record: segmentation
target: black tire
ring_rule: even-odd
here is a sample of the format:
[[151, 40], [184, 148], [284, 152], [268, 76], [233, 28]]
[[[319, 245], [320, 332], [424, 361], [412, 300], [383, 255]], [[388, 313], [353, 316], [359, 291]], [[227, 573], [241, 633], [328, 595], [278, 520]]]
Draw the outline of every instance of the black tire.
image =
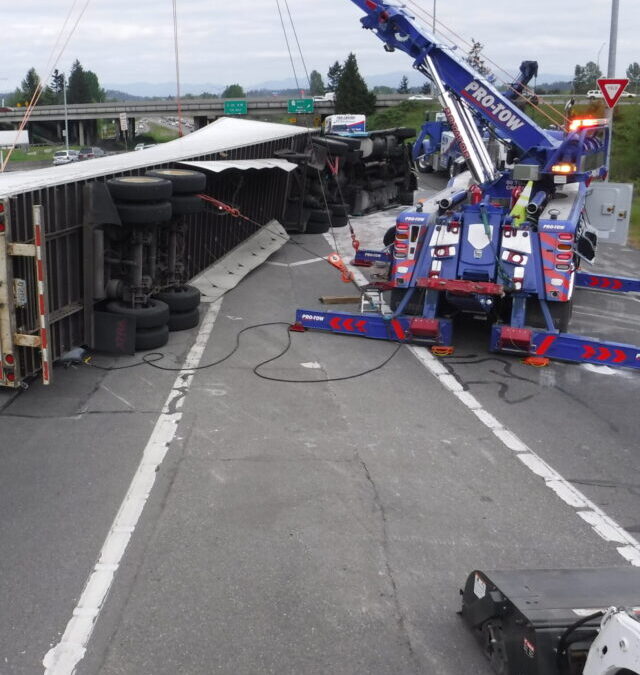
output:
[[180, 194], [172, 196], [170, 200], [172, 208], [172, 213], [173, 217], [195, 214], [203, 211], [205, 206], [204, 201], [195, 195]]
[[174, 312], [170, 314], [168, 325], [168, 330], [173, 332], [190, 329], [198, 325], [200, 321], [200, 316], [198, 308], [197, 308], [184, 312]]
[[132, 307], [131, 305], [119, 300], [108, 302], [106, 306], [106, 311], [117, 314], [131, 316], [136, 319], [136, 328], [153, 328], [164, 325], [168, 322], [169, 316], [169, 306], [160, 300], [150, 299], [147, 306]]
[[171, 313], [178, 312], [187, 312], [197, 308], [200, 303], [200, 291], [192, 285], [184, 285], [162, 291], [154, 295], [154, 298], [168, 305], [169, 309]]
[[[425, 293], [425, 288], [416, 288], [413, 292], [411, 299], [405, 307], [403, 311], [405, 315], [422, 315], [424, 305]], [[389, 304], [392, 311], [395, 311], [404, 297], [408, 290], [404, 288], [395, 288], [397, 289], [392, 289]]]
[[329, 231], [330, 227], [328, 219], [326, 222], [319, 222], [309, 221], [306, 226], [305, 233], [310, 234], [321, 234], [325, 233]]
[[169, 199], [172, 193], [172, 186], [171, 182], [163, 178], [148, 176], [127, 176], [109, 179], [107, 183], [111, 196], [115, 199], [125, 200], [131, 202], [157, 201]]
[[396, 226], [394, 225], [387, 229], [383, 237], [383, 244], [385, 247], [389, 246], [393, 244], [395, 240]]
[[432, 173], [433, 169], [432, 165], [422, 156], [416, 160], [416, 165], [418, 169], [421, 173]]
[[336, 202], [338, 203], [329, 203], [328, 205], [331, 212], [334, 216], [345, 216], [349, 215], [349, 207], [347, 203], [342, 203]]
[[414, 206], [414, 191], [400, 191], [398, 194], [398, 202], [403, 205], [407, 205]]
[[[567, 302], [547, 302], [555, 328], [561, 332], [568, 332], [568, 328], [571, 320], [573, 309], [573, 301], [572, 299]], [[528, 298], [526, 308], [526, 319], [525, 323], [532, 328], [537, 328], [547, 330], [547, 325], [538, 298]]]
[[120, 217], [123, 224], [128, 225], [142, 225], [166, 222], [172, 219], [172, 206], [170, 201], [161, 201], [159, 202], [144, 203], [126, 202], [115, 202]]
[[329, 224], [329, 213], [324, 209], [311, 209], [309, 219], [310, 222], [320, 223], [324, 223]]
[[164, 179], [171, 182], [173, 189], [173, 194], [177, 195], [201, 192], [206, 189], [206, 175], [201, 172], [184, 169], [177, 169], [167, 168], [147, 171], [145, 175]]
[[414, 128], [401, 127], [393, 130], [394, 135], [400, 140], [407, 140], [416, 137], [416, 129]]
[[159, 348], [167, 344], [169, 337], [169, 328], [165, 323], [164, 325], [151, 328], [141, 328], [136, 331], [135, 342], [135, 347], [136, 351], [145, 351]]
[[342, 216], [332, 215], [331, 219], [331, 223], [334, 228], [339, 228], [347, 226], [348, 222], [348, 216]]

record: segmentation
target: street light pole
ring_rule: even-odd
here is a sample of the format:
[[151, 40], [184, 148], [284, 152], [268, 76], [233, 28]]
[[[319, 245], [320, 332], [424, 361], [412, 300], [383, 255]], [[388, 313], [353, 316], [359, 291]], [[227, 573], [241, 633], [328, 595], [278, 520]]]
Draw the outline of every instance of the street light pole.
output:
[[[608, 78], [615, 78], [616, 68], [618, 29], [619, 7], [619, 0], [612, 0], [611, 21], [607, 75]], [[610, 131], [609, 146], [607, 152], [606, 165], [608, 168], [607, 181], [610, 174], [610, 168], [611, 154], [613, 139], [613, 109], [607, 106], [607, 118]]]
[[65, 142], [67, 155], [69, 151], [69, 139], [68, 116], [67, 104], [66, 87], [66, 77], [63, 73], [63, 99], [64, 105], [65, 127]]
[[436, 31], [436, 4], [437, 0], [433, 0], [433, 31], [432, 31], [435, 37]]

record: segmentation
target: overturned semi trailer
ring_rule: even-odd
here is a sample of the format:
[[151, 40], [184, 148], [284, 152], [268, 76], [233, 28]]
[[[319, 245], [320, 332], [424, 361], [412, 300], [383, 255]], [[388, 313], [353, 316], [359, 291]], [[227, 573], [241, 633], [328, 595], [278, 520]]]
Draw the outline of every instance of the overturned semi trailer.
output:
[[[273, 220], [282, 221], [291, 188], [293, 164], [274, 158], [282, 149], [300, 153], [308, 142], [308, 130], [282, 125], [224, 118], [181, 139], [148, 149], [40, 170], [0, 174], [0, 386], [17, 387], [41, 371], [44, 383], [51, 381], [51, 365], [76, 346], [97, 347], [105, 325], [95, 326], [110, 302], [123, 307], [130, 305], [133, 316], [160, 293], [186, 283]], [[212, 200], [203, 208], [193, 208], [195, 194], [172, 196], [173, 212], [164, 210], [165, 201], [140, 202], [131, 190], [137, 183], [153, 182], [145, 175], [149, 172], [162, 175], [201, 174], [197, 192]], [[123, 183], [129, 192], [119, 203], [114, 197], [113, 184]], [[138, 212], [147, 215], [135, 225]], [[132, 323], [122, 324], [130, 331]]]

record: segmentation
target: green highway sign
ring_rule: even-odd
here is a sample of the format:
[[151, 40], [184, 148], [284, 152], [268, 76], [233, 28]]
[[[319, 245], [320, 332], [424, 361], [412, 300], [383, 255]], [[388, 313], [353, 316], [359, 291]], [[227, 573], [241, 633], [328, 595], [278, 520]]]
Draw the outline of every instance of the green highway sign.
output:
[[299, 99], [288, 99], [288, 113], [298, 114], [309, 113], [313, 113], [314, 109], [314, 103], [313, 98], [303, 98]]
[[224, 103], [224, 115], [247, 115], [247, 100], [238, 100], [232, 101], [227, 99]]

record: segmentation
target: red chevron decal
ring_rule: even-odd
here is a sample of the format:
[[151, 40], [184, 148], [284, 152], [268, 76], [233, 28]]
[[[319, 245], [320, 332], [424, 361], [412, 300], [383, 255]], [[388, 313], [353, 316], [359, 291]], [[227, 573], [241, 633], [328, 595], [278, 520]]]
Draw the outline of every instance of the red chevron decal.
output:
[[600, 347], [600, 354], [597, 358], [598, 361], [603, 361], [607, 360], [611, 357], [612, 353], [608, 348]]
[[582, 358], [587, 359], [589, 359], [593, 357], [597, 352], [595, 348], [590, 345], [583, 345], [584, 351], [583, 355], [582, 353]]
[[621, 363], [625, 361], [626, 359], [626, 353], [621, 350], [616, 349], [615, 351], [616, 357], [613, 361], [613, 363]]
[[350, 332], [354, 330], [353, 325], [353, 319], [344, 319], [343, 322], [343, 326], [345, 330], [350, 331]]
[[621, 281], [617, 279], [616, 279], [614, 280], [613, 281], [612, 290], [619, 290], [623, 285]]
[[597, 277], [593, 276], [590, 277], [589, 285], [593, 287], [599, 285], [600, 281]]
[[536, 352], [536, 355], [541, 356], [545, 354], [557, 339], [555, 336], [548, 336], [544, 338], [544, 339]]
[[356, 330], [362, 333], [366, 332], [367, 321], [366, 320], [362, 320], [355, 324]]
[[341, 321], [339, 317], [335, 317], [330, 320], [329, 324], [332, 329], [336, 330], [340, 330], [340, 321]]

